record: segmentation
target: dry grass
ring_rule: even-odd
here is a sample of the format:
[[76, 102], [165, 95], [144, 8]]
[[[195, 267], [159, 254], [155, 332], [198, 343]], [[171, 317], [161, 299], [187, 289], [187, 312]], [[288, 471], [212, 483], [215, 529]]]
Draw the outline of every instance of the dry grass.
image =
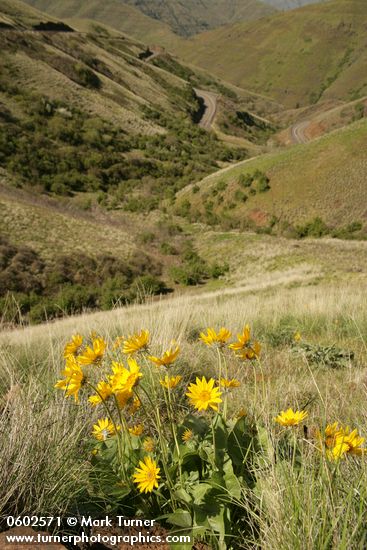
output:
[[[242, 407], [272, 434], [274, 430], [272, 418], [278, 411], [287, 407], [302, 408], [308, 403], [310, 430], [334, 419], [357, 427], [366, 435], [367, 353], [365, 337], [367, 329], [366, 297], [363, 288], [346, 284], [323, 286], [280, 289], [276, 292], [262, 291], [244, 293], [241, 289], [179, 297], [113, 311], [70, 318], [40, 326], [31, 327], [1, 334], [2, 351], [0, 360], [2, 407], [0, 422], [2, 489], [0, 495], [0, 509], [5, 513], [18, 513], [62, 510], [71, 506], [70, 501], [81, 498], [88, 469], [87, 458], [83, 443], [91, 427], [86, 411], [56, 394], [52, 387], [62, 367], [62, 347], [71, 334], [77, 331], [86, 334], [93, 330], [106, 337], [109, 342], [118, 335], [126, 335], [142, 328], [150, 329], [153, 352], [159, 354], [174, 339], [180, 343], [182, 351], [177, 370], [186, 376], [196, 373], [215, 376], [216, 355], [213, 350], [197, 343], [198, 332], [208, 326], [226, 326], [235, 333], [247, 322], [252, 325], [255, 336], [264, 344], [260, 363], [244, 365], [228, 354], [229, 372], [243, 382], [230, 404], [232, 414]], [[325, 548], [328, 533], [324, 533], [315, 518], [328, 514], [336, 522], [333, 536], [334, 548], [342, 549], [359, 548], [360, 532], [350, 533], [349, 547], [343, 541], [343, 530], [353, 521], [356, 530], [361, 518], [346, 487], [335, 489], [331, 499], [329, 479], [321, 481], [307, 464], [307, 460], [313, 461], [313, 444], [305, 442], [303, 451], [306, 462], [300, 471], [294, 471], [285, 465], [274, 464], [270, 455], [259, 471], [256, 491], [261, 503], [259, 546], [276, 550], [283, 549]], [[356, 355], [355, 364], [339, 370], [309, 364], [302, 355], [293, 354], [289, 346], [272, 340], [284, 327], [301, 332], [305, 341], [327, 345], [335, 343], [340, 347], [353, 350]], [[362, 492], [363, 480], [367, 479], [366, 468], [353, 461], [344, 467], [351, 486]], [[341, 507], [344, 501], [354, 505], [346, 514]], [[322, 541], [314, 546], [311, 541]]]
[[[363, 28], [363, 22], [366, 16], [366, 5], [364, 0], [334, 0], [271, 16], [249, 23], [243, 22], [202, 33], [183, 43], [177, 45], [177, 53], [191, 62], [215, 72], [218, 76], [232, 83], [257, 92], [267, 94], [290, 107], [295, 107], [298, 103], [305, 105], [322, 97], [326, 98], [353, 99], [352, 95], [356, 92], [363, 96], [366, 84], [362, 75], [366, 60], [365, 53], [365, 34]], [[349, 33], [349, 29], [353, 29], [353, 39]]]
[[[304, 145], [298, 145], [263, 155], [224, 169], [207, 177], [198, 183], [200, 190], [196, 194], [192, 193], [192, 187], [185, 188], [179, 194], [179, 201], [189, 199], [191, 204], [191, 213], [204, 212], [205, 200], [214, 202], [213, 212], [219, 214], [225, 222], [223, 211], [226, 211], [226, 218], [242, 220], [249, 219], [260, 225], [274, 215], [282, 221], [286, 220], [292, 223], [305, 223], [319, 216], [332, 226], [340, 226], [358, 220], [364, 221], [365, 207], [361, 198], [364, 194], [366, 163], [365, 147], [367, 132], [367, 122], [363, 120]], [[237, 182], [240, 174], [253, 174], [256, 169], [263, 171], [270, 180], [270, 190], [253, 196]], [[225, 181], [228, 185], [224, 193], [218, 193], [215, 197], [212, 192], [219, 181]], [[236, 199], [235, 195], [237, 189], [249, 195], [246, 203]], [[235, 208], [229, 210], [228, 206], [231, 202], [235, 204]]]

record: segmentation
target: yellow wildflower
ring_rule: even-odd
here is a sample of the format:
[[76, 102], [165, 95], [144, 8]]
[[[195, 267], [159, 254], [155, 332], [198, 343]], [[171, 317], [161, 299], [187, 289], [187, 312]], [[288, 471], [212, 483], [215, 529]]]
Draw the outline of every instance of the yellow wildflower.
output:
[[92, 347], [88, 346], [86, 348], [82, 354], [78, 356], [78, 362], [83, 365], [99, 364], [103, 358], [107, 345], [103, 338], [94, 338], [92, 341]]
[[231, 336], [231, 332], [226, 328], [222, 327], [217, 333], [213, 328], [207, 328], [207, 335], [203, 332], [200, 333], [199, 339], [207, 345], [211, 346], [215, 344], [224, 345]]
[[139, 492], [144, 493], [152, 492], [154, 488], [158, 488], [158, 480], [161, 476], [159, 475], [160, 469], [155, 462], [149, 455], [144, 458], [144, 461], [140, 461], [139, 464], [140, 468], [137, 467], [133, 476], [134, 483], [138, 484]]
[[143, 450], [149, 453], [154, 451], [155, 447], [155, 443], [153, 438], [152, 437], [148, 437], [144, 440], [143, 445]]
[[333, 448], [328, 450], [327, 453], [328, 458], [333, 460], [337, 460], [340, 458], [344, 458], [346, 454], [361, 456], [366, 452], [366, 449], [362, 447], [363, 442], [364, 444], [365, 439], [359, 435], [357, 429], [351, 431], [349, 427], [345, 427], [338, 431], [335, 436], [335, 443]]
[[251, 360], [259, 357], [261, 349], [261, 345], [258, 341], [254, 341], [253, 345], [252, 346], [248, 346], [239, 351], [239, 353], [235, 355], [245, 360]]
[[193, 437], [193, 431], [190, 429], [186, 429], [183, 434], [182, 436], [182, 440], [184, 443], [188, 443]]
[[113, 392], [116, 397], [119, 407], [122, 409], [133, 396], [133, 388], [137, 385], [142, 374], [140, 368], [135, 359], [129, 357], [127, 361], [128, 363], [129, 369], [125, 368], [122, 363], [113, 362], [112, 367], [113, 375], [108, 378]]
[[139, 436], [143, 434], [144, 428], [142, 424], [138, 424], [130, 428], [129, 429], [130, 434], [134, 435], [135, 436]]
[[179, 346], [175, 346], [177, 347], [175, 349], [171, 348], [169, 350], [165, 351], [162, 357], [160, 358], [153, 356], [148, 356], [148, 359], [154, 363], [159, 366], [166, 366], [170, 365], [176, 360], [180, 350]]
[[128, 336], [128, 338], [124, 341], [123, 348], [123, 353], [126, 354], [131, 355], [139, 351], [147, 349], [149, 342], [149, 335], [150, 337], [149, 331], [143, 329], [140, 333], [136, 333]]
[[66, 358], [70, 355], [76, 355], [83, 342], [83, 336], [79, 334], [74, 334], [76, 335], [73, 335], [70, 341], [66, 343], [65, 347], [64, 348], [64, 358]]
[[248, 343], [250, 340], [250, 327], [247, 323], [244, 328], [242, 333], [237, 334], [238, 341], [229, 345], [229, 348], [234, 350], [235, 351], [239, 351], [246, 347]]
[[300, 424], [308, 415], [307, 411], [294, 411], [290, 408], [286, 411], [282, 411], [278, 416], [274, 418], [274, 421], [284, 426], [294, 426]]
[[293, 338], [295, 342], [299, 342], [302, 338], [301, 334], [298, 330], [294, 335]]
[[127, 392], [131, 394], [134, 387], [138, 384], [139, 380], [142, 376], [140, 368], [135, 359], [129, 357], [127, 361], [129, 369], [125, 368], [123, 364], [115, 362], [112, 363], [113, 376], [110, 377], [110, 382], [113, 392]]
[[64, 379], [60, 380], [55, 384], [55, 388], [60, 389], [64, 391], [66, 397], [73, 396], [76, 402], [80, 401], [79, 400], [78, 393], [83, 384], [84, 380], [84, 375], [81, 367], [73, 355], [68, 355], [66, 359], [66, 363], [65, 368], [62, 372]]
[[182, 378], [182, 376], [168, 377], [170, 376], [166, 375], [165, 378], [160, 380], [160, 384], [165, 388], [168, 389], [172, 389], [176, 387], [178, 385]]
[[231, 379], [221, 378], [218, 382], [219, 386], [221, 386], [226, 389], [229, 390], [236, 388], [241, 386], [241, 382], [239, 380], [235, 379]]
[[330, 448], [334, 447], [335, 443], [336, 435], [344, 432], [339, 428], [338, 422], [335, 422], [335, 423], [327, 425], [323, 433], [318, 430], [317, 429], [316, 436], [317, 438], [322, 445], [328, 447], [326, 448]]
[[218, 387], [214, 387], [215, 382], [214, 378], [207, 381], [205, 377], [203, 376], [201, 381], [197, 376], [196, 383], [191, 383], [186, 394], [186, 395], [190, 400], [192, 405], [198, 410], [207, 410], [208, 407], [210, 407], [214, 410], [218, 410], [217, 404], [222, 402], [222, 399], [219, 397], [223, 394]]
[[92, 434], [97, 440], [104, 441], [110, 436], [115, 434], [116, 432], [114, 424], [113, 424], [107, 417], [103, 419], [99, 419], [95, 425], [93, 425], [93, 429]]
[[133, 401], [130, 406], [128, 412], [131, 416], [133, 416], [141, 406], [141, 402], [139, 398], [138, 397], [134, 397]]
[[96, 390], [96, 394], [89, 397], [89, 402], [94, 406], [95, 406], [107, 400], [112, 394], [113, 393], [110, 384], [104, 381], [100, 381], [97, 385]]

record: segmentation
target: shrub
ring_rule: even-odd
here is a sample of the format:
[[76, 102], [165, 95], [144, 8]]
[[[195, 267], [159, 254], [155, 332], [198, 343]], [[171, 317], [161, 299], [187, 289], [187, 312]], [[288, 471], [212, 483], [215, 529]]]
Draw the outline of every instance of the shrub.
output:
[[174, 255], [178, 254], [178, 252], [176, 248], [172, 245], [170, 243], [164, 242], [160, 244], [160, 249], [163, 254], [170, 255]]
[[245, 173], [239, 175], [238, 181], [239, 185], [240, 185], [246, 188], [251, 186], [251, 185], [253, 181], [253, 176], [249, 174]]
[[326, 224], [320, 217], [317, 217], [304, 225], [299, 225], [295, 227], [295, 230], [298, 238], [313, 237], [318, 238], [328, 234], [330, 232], [330, 228]]
[[77, 63], [74, 67], [76, 73], [78, 77], [78, 82], [82, 85], [86, 87], [94, 89], [98, 89], [101, 87], [102, 83], [98, 76], [89, 68], [81, 63]]

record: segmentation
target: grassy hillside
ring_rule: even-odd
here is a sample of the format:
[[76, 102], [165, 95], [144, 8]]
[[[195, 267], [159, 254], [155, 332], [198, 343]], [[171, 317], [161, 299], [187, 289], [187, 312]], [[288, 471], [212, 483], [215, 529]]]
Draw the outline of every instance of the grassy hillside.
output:
[[[58, 315], [63, 311], [79, 311], [84, 307], [110, 307], [118, 297], [125, 300], [139, 294], [140, 277], [148, 275], [145, 281], [153, 292], [161, 292], [161, 276], [169, 285], [175, 284], [168, 276], [168, 267], [180, 263], [190, 246], [185, 236], [176, 243], [174, 237], [180, 228], [163, 229], [156, 226], [164, 212], [158, 210], [162, 201], [173, 196], [178, 189], [223, 165], [225, 161], [243, 157], [244, 150], [227, 148], [214, 135], [199, 128], [194, 120], [200, 106], [193, 87], [201, 83], [201, 77], [190, 70], [190, 82], [185, 79], [185, 69], [176, 63], [174, 69], [157, 67], [139, 58], [146, 46], [115, 32], [100, 27], [81, 33], [19, 2], [5, 1], [1, 5], [3, 28], [0, 35], [0, 148], [1, 206], [2, 212], [0, 258], [2, 277], [0, 284], [0, 309], [7, 319], [20, 318], [15, 307], [8, 316], [9, 292], [15, 293], [21, 314], [36, 319]], [[155, 211], [155, 223], [145, 223], [145, 236], [141, 233], [142, 216]], [[194, 255], [200, 266], [200, 278], [210, 278], [210, 267]], [[99, 236], [101, 231], [114, 238]], [[61, 234], [65, 242], [57, 244]]]
[[146, 15], [132, 5], [125, 3], [120, 0], [106, 0], [104, 3], [99, 0], [93, 0], [86, 2], [82, 2], [79, 0], [68, 0], [61, 2], [54, 2], [51, 0], [27, 0], [27, 3], [38, 9], [51, 15], [56, 16], [62, 19], [74, 18], [85, 19], [92, 19], [108, 25], [120, 31], [131, 35], [147, 44], [162, 44], [168, 46], [176, 43], [181, 40], [171, 29], [169, 25], [154, 19]]
[[[3, 411], [0, 420], [1, 463], [0, 506], [5, 515], [24, 516], [31, 510], [33, 514], [72, 515], [77, 510], [93, 510], [97, 501], [101, 511], [115, 506], [119, 513], [130, 514], [133, 499], [121, 501], [121, 486], [108, 458], [103, 470], [98, 459], [105, 446], [90, 435], [95, 422], [105, 415], [102, 405], [92, 409], [86, 398], [92, 393], [86, 383], [79, 392], [80, 402], [77, 406], [72, 397], [68, 399], [53, 387], [64, 367], [63, 348], [73, 333], [81, 333], [89, 344], [91, 332], [106, 338], [108, 353], [101, 366], [87, 366], [88, 380], [99, 380], [113, 359], [125, 362], [126, 357], [114, 345], [115, 337], [146, 329], [150, 331], [150, 352], [160, 357], [174, 339], [180, 346], [179, 358], [169, 370], [169, 376], [182, 376], [179, 386], [171, 392], [175, 403], [174, 412], [182, 418], [189, 412], [196, 416], [185, 395], [188, 385], [197, 376], [217, 379], [219, 375], [217, 350], [198, 341], [198, 334], [209, 326], [217, 330], [223, 325], [233, 332], [232, 341], [247, 322], [262, 346], [260, 360], [243, 362], [224, 346], [225, 367], [229, 377], [238, 379], [240, 386], [229, 391], [227, 417], [232, 424], [242, 415], [252, 440], [258, 436], [260, 440], [251, 474], [257, 481], [253, 488], [240, 479], [246, 498], [233, 498], [229, 491], [224, 493], [226, 510], [235, 501], [253, 528], [245, 539], [252, 545], [273, 550], [283, 549], [302, 550], [305, 546], [321, 548], [332, 545], [340, 549], [359, 548], [365, 539], [364, 507], [360, 504], [366, 500], [367, 472], [364, 456], [349, 456], [337, 463], [327, 461], [316, 432], [335, 422], [355, 428], [362, 437], [366, 437], [366, 343], [363, 337], [367, 327], [364, 292], [360, 285], [328, 286], [268, 290], [224, 296], [183, 297], [143, 306], [67, 319], [59, 322], [1, 334], [0, 395]], [[149, 367], [145, 352], [136, 357], [144, 373], [137, 391], [144, 407], [133, 416], [124, 409], [121, 414], [129, 427], [142, 422], [144, 431], [141, 437], [133, 437], [133, 443], [141, 448], [148, 435], [157, 443], [151, 456], [162, 464], [157, 431], [152, 423], [155, 409], [141, 389], [150, 388], [148, 377], [159, 379], [164, 368]], [[308, 417], [299, 427], [278, 428], [272, 419], [288, 408], [307, 411]], [[335, 346], [355, 356], [332, 368], [327, 358]], [[157, 382], [159, 393], [153, 398], [162, 416], [166, 414], [163, 391]], [[157, 518], [156, 510], [150, 508], [153, 499], [145, 496], [144, 518]], [[197, 451], [198, 432], [190, 444], [190, 456], [207, 456]], [[203, 536], [211, 542], [218, 529], [210, 524]], [[202, 411], [199, 426], [213, 418], [213, 411]], [[301, 344], [295, 344], [292, 337], [298, 330], [301, 335]], [[311, 346], [312, 354], [306, 354], [301, 345]], [[166, 475], [162, 467], [160, 483], [165, 483]], [[233, 548], [243, 548], [242, 535], [239, 544], [233, 543]], [[108, 494], [108, 508], [100, 496]], [[212, 492], [209, 513], [217, 493]], [[45, 484], [58, 490], [45, 491]], [[103, 476], [104, 484], [95, 482]], [[196, 484], [189, 482], [185, 490]]]
[[271, 231], [271, 227], [286, 230], [291, 229], [287, 226], [302, 226], [319, 216], [328, 226], [340, 228], [357, 221], [366, 224], [366, 204], [361, 198], [365, 195], [367, 160], [365, 148], [367, 137], [367, 121], [363, 120], [304, 145], [298, 145], [250, 160], [211, 176], [179, 193], [177, 211], [188, 216], [191, 220], [200, 218], [205, 222], [222, 224], [226, 226], [259, 226]]
[[289, 10], [298, 8], [305, 5], [316, 3], [320, 3], [323, 1], [330, 1], [328, 0], [263, 0], [263, 2], [275, 8], [275, 9], [284, 10]]
[[151, 1], [141, 0], [108, 0], [102, 4], [97, 0], [87, 3], [80, 0], [67, 0], [60, 3], [49, 0], [27, 0], [28, 3], [41, 10], [62, 18], [89, 18], [101, 21], [145, 41], [168, 44], [176, 40], [172, 33], [184, 36], [189, 36], [225, 24], [243, 20], [251, 21], [273, 13], [275, 9], [258, 0], [203, 0], [199, 3], [195, 0], [184, 1], [180, 0]]
[[252, 21], [268, 15], [274, 11], [271, 7], [258, 0], [203, 0], [199, 2], [196, 0], [166, 0], [162, 2], [157, 0], [150, 1], [146, 0], [125, 0], [125, 2], [136, 7], [148, 16], [163, 22], [169, 25], [173, 31], [182, 36], [190, 36], [206, 30], [218, 27], [224, 24], [231, 23], [238, 21]]
[[240, 23], [198, 35], [180, 45], [180, 55], [185, 55], [188, 60], [215, 72], [223, 78], [240, 86], [254, 90], [271, 96], [291, 107], [316, 102], [321, 99], [335, 98], [351, 100], [366, 95], [367, 40], [364, 23], [367, 16], [367, 3], [363, 0], [333, 0], [322, 4], [312, 5], [296, 10], [269, 17], [250, 24]]

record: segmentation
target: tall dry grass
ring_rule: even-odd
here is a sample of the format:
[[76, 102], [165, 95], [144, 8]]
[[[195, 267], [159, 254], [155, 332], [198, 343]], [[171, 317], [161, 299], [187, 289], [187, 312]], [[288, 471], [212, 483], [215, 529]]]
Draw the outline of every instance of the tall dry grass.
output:
[[[83, 444], [91, 429], [90, 412], [54, 391], [53, 386], [63, 366], [62, 351], [65, 341], [75, 332], [86, 334], [93, 330], [111, 342], [118, 335], [127, 335], [143, 328], [150, 330], [153, 352], [160, 353], [175, 339], [183, 348], [178, 366], [186, 376], [201, 374], [215, 376], [215, 358], [211, 349], [197, 343], [198, 332], [208, 326], [226, 326], [236, 334], [248, 322], [263, 345], [261, 362], [244, 364], [228, 355], [229, 372], [241, 380], [242, 385], [229, 404], [233, 415], [242, 407], [274, 437], [273, 417], [282, 409], [307, 407], [309, 414], [308, 426], [310, 431], [336, 420], [357, 428], [367, 437], [367, 350], [366, 345], [367, 323], [366, 295], [364, 289], [340, 285], [269, 289], [256, 293], [231, 292], [179, 297], [102, 313], [96, 313], [4, 333], [0, 337], [1, 348], [0, 361], [1, 405], [0, 422], [0, 513], [53, 513], [67, 509], [83, 494], [87, 486], [88, 460]], [[302, 467], [298, 470], [275, 461], [272, 452], [259, 467], [256, 492], [259, 504], [256, 514], [259, 536], [253, 547], [277, 550], [316, 548], [335, 549], [364, 548], [367, 493], [367, 477], [366, 458], [342, 464], [343, 474], [315, 467], [314, 444], [311, 440], [304, 442]], [[294, 354], [288, 345], [274, 342], [274, 338], [284, 327], [300, 331], [305, 341], [327, 345], [335, 344], [355, 352], [355, 362], [341, 369], [333, 369], [308, 363], [302, 354]]]

